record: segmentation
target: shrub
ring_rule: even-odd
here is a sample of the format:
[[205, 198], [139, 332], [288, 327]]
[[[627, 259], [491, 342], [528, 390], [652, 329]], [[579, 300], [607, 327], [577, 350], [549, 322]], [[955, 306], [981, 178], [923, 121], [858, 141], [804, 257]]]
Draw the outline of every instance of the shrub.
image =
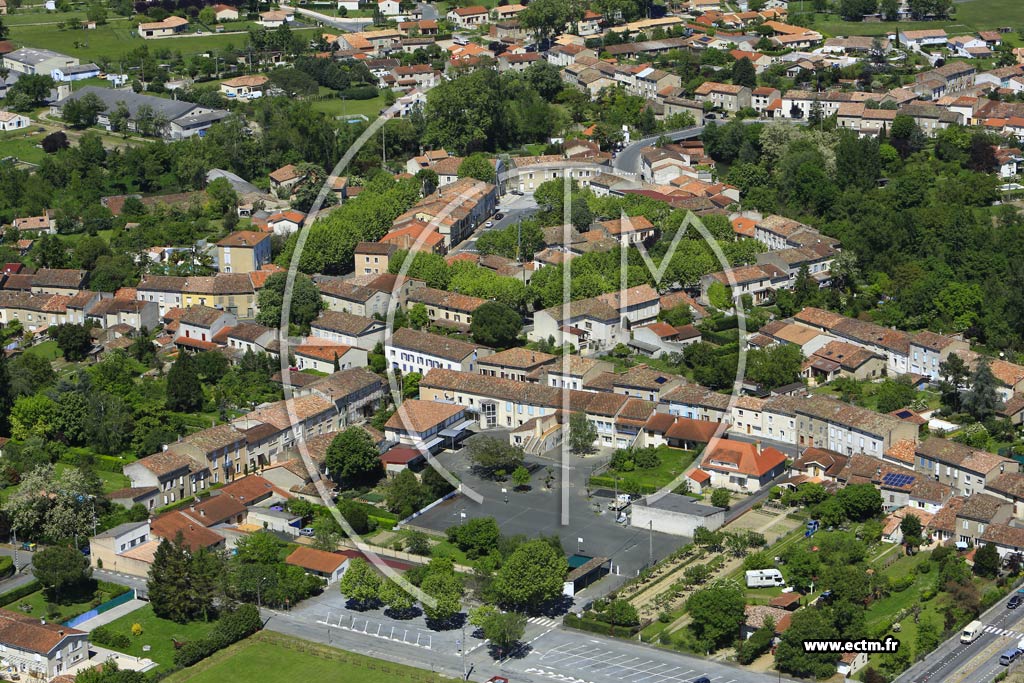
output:
[[218, 622], [216, 626], [205, 638], [187, 643], [175, 653], [174, 662], [175, 666], [185, 668], [194, 664], [222, 649], [251, 635], [262, 628], [262, 623], [257, 606], [246, 604], [240, 606], [233, 611], [225, 612]]
[[14, 569], [13, 558], [6, 556], [2, 556], [0, 559], [0, 577], [6, 577], [14, 573]]
[[117, 649], [127, 649], [131, 644], [130, 639], [124, 634], [116, 632], [105, 626], [99, 626], [91, 632], [90, 639], [93, 643]]

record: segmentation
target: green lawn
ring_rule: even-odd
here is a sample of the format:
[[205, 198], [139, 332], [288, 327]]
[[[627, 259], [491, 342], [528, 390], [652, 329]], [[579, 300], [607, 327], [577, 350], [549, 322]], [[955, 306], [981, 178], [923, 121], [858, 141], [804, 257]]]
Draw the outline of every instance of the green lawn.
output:
[[637, 469], [627, 472], [618, 472], [612, 468], [598, 476], [590, 478], [590, 488], [607, 487], [611, 488], [615, 486], [615, 478], [618, 477], [618, 488], [638, 486], [646, 492], [652, 492], [669, 484], [685, 471], [694, 460], [696, 453], [692, 451], [686, 451], [665, 446], [661, 446], [657, 450], [662, 462], [659, 466], [651, 469]]
[[[813, 28], [827, 35], [883, 35], [894, 33], [897, 29], [910, 30], [917, 30], [929, 28], [944, 28], [951, 36], [969, 32], [1009, 26], [1015, 29], [1024, 23], [1024, 4], [1017, 0], [966, 0], [954, 4], [955, 15], [952, 19], [941, 21], [908, 22], [847, 22], [842, 20], [836, 15], [816, 14]], [[801, 0], [797, 2], [790, 2], [789, 9], [791, 14], [799, 13], [810, 8], [810, 1]], [[1004, 35], [1004, 39], [1012, 43], [1017, 39], [1013, 33]]]
[[216, 683], [249, 680], [264, 683], [291, 683], [297, 680], [342, 680], [357, 683], [446, 683], [454, 680], [425, 670], [392, 663], [265, 631], [224, 650], [188, 669], [176, 673], [166, 679], [167, 683]]
[[40, 356], [48, 360], [52, 361], [62, 357], [62, 354], [58, 346], [56, 341], [52, 339], [32, 346], [25, 350], [25, 354]]
[[[103, 482], [103, 492], [107, 493], [131, 486], [130, 485], [130, 480], [126, 475], [119, 473], [96, 470], [96, 473]], [[74, 469], [74, 466], [63, 463], [57, 463], [54, 467], [57, 475], [59, 475], [65, 470], [70, 469]]]
[[[106, 625], [107, 630], [128, 636], [131, 640], [131, 645], [121, 651], [133, 656], [146, 657], [169, 668], [173, 663], [175, 650], [172, 641], [186, 642], [204, 638], [216, 623], [198, 621], [185, 624], [180, 624], [159, 618], [154, 615], [151, 605], [147, 605]], [[137, 637], [132, 635], [131, 626], [137, 622], [143, 629], [143, 634]], [[145, 653], [143, 647], [148, 645], [151, 649]], [[235, 680], [234, 676], [228, 676], [225, 680]]]
[[[42, 618], [47, 617], [53, 618], [48, 607], [48, 602], [42, 589], [2, 606], [5, 609]], [[97, 604], [92, 592], [77, 598], [67, 604], [56, 604], [58, 615], [56, 619], [60, 622], [64, 622], [91, 609]], [[102, 602], [112, 599], [117, 594], [113, 591], [103, 590], [98, 599]], [[92, 589], [110, 587], [110, 584], [97, 584]]]
[[337, 98], [326, 99], [312, 102], [311, 106], [314, 111], [319, 111], [335, 117], [364, 115], [371, 120], [375, 119], [386, 105], [383, 94], [372, 99], [364, 100], [344, 100]]
[[[39, 164], [46, 155], [40, 145], [46, 134], [38, 132], [13, 131], [8, 133], [0, 134], [0, 159], [11, 155], [24, 162]], [[34, 127], [26, 130], [34, 131]]]

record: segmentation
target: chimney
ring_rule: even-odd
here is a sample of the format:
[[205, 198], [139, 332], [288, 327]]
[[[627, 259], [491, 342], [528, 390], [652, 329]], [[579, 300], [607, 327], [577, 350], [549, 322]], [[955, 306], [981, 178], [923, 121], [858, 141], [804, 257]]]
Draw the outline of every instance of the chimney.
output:
[[762, 450], [762, 444], [760, 440], [756, 440], [754, 444], [757, 455], [760, 455]]
[[58, 631], [59, 636], [63, 637], [65, 634], [64, 630], [62, 629]]

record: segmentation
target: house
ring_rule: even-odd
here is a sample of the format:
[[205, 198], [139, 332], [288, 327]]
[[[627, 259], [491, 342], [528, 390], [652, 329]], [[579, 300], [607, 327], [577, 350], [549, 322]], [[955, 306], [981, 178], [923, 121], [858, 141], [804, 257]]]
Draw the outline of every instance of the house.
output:
[[14, 73], [21, 74], [36, 74], [50, 76], [54, 70], [78, 65], [80, 61], [76, 58], [46, 49], [25, 47], [3, 55], [2, 63], [5, 68]]
[[287, 236], [299, 229], [305, 220], [306, 214], [294, 209], [288, 209], [270, 215], [267, 219], [267, 228], [276, 235]]
[[232, 21], [239, 19], [239, 12], [235, 7], [224, 4], [217, 4], [212, 6], [215, 14], [215, 18], [217, 22]]
[[195, 350], [211, 350], [218, 346], [214, 339], [223, 330], [237, 324], [237, 317], [230, 312], [202, 305], [194, 305], [185, 309], [183, 314], [179, 319], [179, 325], [177, 335], [174, 341], [176, 345]]
[[325, 339], [311, 336], [302, 343], [292, 348], [299, 370], [311, 370], [327, 374], [346, 369], [366, 367], [368, 358], [367, 351], [356, 347], [330, 342]]
[[22, 129], [28, 127], [32, 121], [29, 118], [23, 115], [8, 111], [0, 110], [0, 131], [9, 131]]
[[16, 230], [29, 236], [37, 236], [43, 234], [56, 234], [56, 222], [54, 218], [55, 213], [51, 210], [47, 210], [38, 216], [22, 217], [14, 218], [11, 225]]
[[377, 4], [377, 8], [381, 15], [385, 17], [397, 16], [397, 15], [401, 14], [400, 3], [396, 0], [378, 0]]
[[281, 26], [288, 22], [290, 18], [288, 14], [282, 11], [276, 10], [272, 10], [268, 11], [262, 12], [259, 15], [258, 23], [265, 28], [276, 28]]
[[948, 42], [948, 36], [944, 29], [924, 29], [920, 30], [902, 30], [898, 32], [898, 40], [900, 45], [910, 48], [922, 48], [928, 46], [945, 46]]
[[[645, 447], [665, 445], [686, 450], [698, 450], [716, 438], [721, 430], [724, 434], [724, 426], [720, 423], [673, 416], [666, 413], [655, 412], [648, 419], [644, 426], [643, 441]], [[703, 472], [703, 480], [710, 480], [710, 476]]]
[[93, 63], [85, 63], [87, 64], [72, 65], [54, 68], [50, 74], [51, 78], [58, 83], [63, 82], [71, 82], [98, 77], [101, 72], [100, 67]]
[[627, 368], [624, 372], [614, 373], [605, 373], [597, 377], [592, 382], [584, 384], [584, 390], [599, 391], [606, 391], [610, 387], [614, 393], [620, 394], [650, 401], [658, 401], [662, 396], [671, 392], [683, 382], [682, 378], [673, 374], [656, 370], [645, 364], [640, 364]]
[[848, 457], [837, 452], [819, 448], [805, 448], [800, 456], [794, 460], [790, 467], [791, 478], [790, 485], [797, 485], [806, 482], [829, 484], [835, 484], [841, 471], [846, 467], [849, 461]]
[[632, 339], [628, 345], [638, 347], [657, 358], [666, 353], [680, 353], [688, 346], [701, 340], [701, 332], [693, 324], [675, 327], [665, 322], [659, 321], [640, 326], [632, 329]]
[[156, 22], [140, 23], [138, 27], [138, 32], [139, 36], [145, 39], [167, 37], [187, 31], [189, 24], [188, 20], [182, 17], [174, 16], [169, 16], [163, 20]]
[[231, 328], [226, 337], [226, 344], [229, 349], [237, 349], [241, 356], [247, 352], [256, 353], [268, 353], [276, 358], [279, 348], [277, 329], [268, 327], [255, 323], [242, 323]]
[[711, 104], [711, 106], [727, 112], [735, 112], [751, 106], [751, 91], [749, 87], [726, 84], [710, 81], [706, 81], [695, 89], [694, 96], [697, 101]]
[[46, 619], [0, 608], [0, 642], [6, 667], [12, 674], [48, 680], [89, 659], [89, 633], [57, 623], [47, 623]]
[[987, 526], [981, 534], [979, 541], [984, 545], [994, 544], [1001, 559], [1006, 561], [1012, 554], [1020, 557], [1024, 550], [1024, 529], [1003, 523], [992, 523]]
[[571, 344], [581, 352], [606, 350], [613, 348], [619, 343], [626, 343], [629, 339], [628, 330], [624, 329], [618, 312], [610, 305], [596, 297], [537, 311], [534, 315], [534, 328], [527, 334], [530, 341], [544, 341], [553, 339], [556, 346]]
[[396, 299], [398, 305], [406, 304], [411, 293], [426, 286], [423, 281], [404, 278], [391, 274], [383, 274], [361, 284], [339, 279], [322, 280], [317, 283], [328, 310], [347, 312], [366, 317], [387, 316], [392, 298]]
[[336, 419], [339, 429], [362, 422], [372, 417], [381, 407], [385, 393], [386, 385], [384, 379], [365, 368], [356, 367], [338, 371], [318, 380], [295, 392], [299, 396], [314, 394], [333, 403], [337, 414]]
[[31, 293], [36, 294], [47, 294], [69, 296], [73, 296], [85, 287], [89, 274], [87, 270], [73, 269], [62, 269], [40, 268], [31, 277]]
[[640, 215], [631, 217], [623, 216], [619, 218], [601, 222], [597, 224], [609, 237], [616, 239], [624, 246], [643, 242], [654, 237], [657, 231], [651, 222], [644, 216]]
[[613, 367], [609, 362], [570, 354], [564, 354], [555, 362], [546, 367], [544, 384], [551, 387], [581, 390], [587, 385], [592, 383], [598, 376], [612, 371]]
[[975, 493], [987, 490], [987, 483], [1001, 478], [1002, 475], [1019, 472], [1021, 466], [1014, 460], [1008, 459], [986, 451], [978, 450], [957, 442], [936, 437], [931, 437], [918, 443], [915, 449], [914, 470], [932, 476], [937, 481], [951, 487], [960, 495], [967, 497]]
[[216, 242], [218, 270], [225, 273], [247, 273], [260, 270], [264, 265], [271, 262], [271, 237], [269, 233], [253, 231], [236, 231]]
[[[424, 197], [412, 207], [393, 221], [393, 229], [397, 230], [413, 223], [423, 223], [429, 225], [445, 238], [445, 249], [449, 249], [469, 237], [475, 229], [495, 212], [497, 204], [497, 186], [492, 184], [467, 177], [442, 185], [433, 193]], [[500, 177], [502, 169], [499, 165], [496, 170]]]
[[1008, 524], [1011, 517], [1011, 503], [986, 493], [975, 493], [966, 498], [956, 515], [956, 529], [955, 534], [957, 542], [976, 544], [982, 539], [983, 535], [988, 527], [994, 524]]
[[720, 440], [714, 444], [710, 452], [705, 454], [699, 468], [711, 475], [711, 485], [735, 491], [752, 493], [767, 485], [785, 471], [786, 458], [784, 454], [772, 447], [761, 448], [760, 443], [738, 442]]
[[[917, 441], [917, 426], [893, 416], [879, 413], [833, 399], [817, 396], [812, 399], [795, 396], [780, 396], [767, 398], [764, 413], [764, 425], [768, 437], [803, 446], [817, 446], [845, 454], [864, 453], [876, 458], [881, 458], [883, 453], [900, 440]], [[784, 425], [788, 425], [788, 431], [780, 432]]]
[[700, 301], [705, 304], [710, 304], [709, 293], [711, 287], [717, 283], [729, 288], [732, 301], [737, 302], [745, 295], [750, 295], [753, 305], [759, 305], [770, 301], [777, 289], [788, 288], [790, 281], [788, 274], [777, 267], [770, 265], [750, 265], [737, 267], [703, 276], [700, 281]]
[[461, 29], [467, 29], [487, 23], [488, 19], [488, 10], [483, 6], [476, 5], [476, 6], [454, 8], [447, 13], [446, 18], [453, 25]]
[[[164, 123], [158, 130], [150, 131], [154, 135], [161, 136], [166, 139], [175, 140], [203, 134], [215, 123], [227, 117], [229, 112], [185, 101], [153, 96], [122, 89], [104, 88], [89, 85], [76, 89], [71, 94], [51, 105], [50, 111], [53, 116], [62, 116], [63, 107], [67, 102], [76, 101], [89, 94], [96, 95], [106, 108], [98, 114], [97, 123], [107, 131], [113, 131], [114, 126], [110, 116], [120, 109], [122, 104], [127, 108], [129, 116], [126, 126], [128, 131], [140, 132], [140, 114], [158, 116]], [[144, 132], [146, 123], [142, 121]]]
[[741, 638], [748, 639], [758, 630], [765, 626], [770, 622], [773, 626], [776, 639], [789, 628], [792, 616], [790, 612], [784, 609], [767, 605], [746, 605], [744, 609], [745, 620], [741, 628]]
[[488, 376], [512, 379], [520, 381], [536, 381], [542, 370], [557, 366], [558, 357], [553, 355], [520, 347], [513, 347], [505, 350], [478, 357], [477, 366], [480, 374]]
[[259, 74], [255, 75], [247, 75], [231, 78], [221, 82], [220, 89], [221, 94], [230, 99], [237, 98], [249, 99], [261, 96], [265, 91], [269, 82], [269, 78], [264, 75]]
[[391, 243], [361, 242], [356, 245], [354, 252], [355, 264], [354, 272], [358, 274], [380, 274], [389, 272], [390, 259], [399, 249], [398, 245]]
[[288, 164], [269, 173], [271, 188], [275, 190], [287, 189], [293, 186], [305, 178], [305, 173], [301, 171], [293, 164]]
[[385, 322], [375, 319], [344, 312], [325, 310], [311, 324], [311, 336], [328, 340], [335, 343], [358, 347], [367, 350], [371, 350], [379, 343], [384, 342], [385, 332]]
[[124, 472], [129, 478], [133, 488], [157, 489], [156, 495], [147, 499], [147, 509], [165, 506], [194, 495], [205, 490], [210, 472], [207, 467], [199, 464], [186, 454], [170, 450], [166, 450], [125, 465]]
[[385, 342], [384, 348], [387, 361], [393, 369], [404, 374], [414, 372], [424, 376], [431, 368], [444, 368], [476, 373], [478, 358], [485, 357], [492, 353], [491, 349], [454, 338], [406, 328], [401, 328], [394, 331]]
[[429, 287], [421, 286], [410, 289], [406, 299], [407, 308], [419, 304], [424, 304], [431, 324], [461, 330], [468, 330], [472, 322], [472, 315], [478, 308], [488, 302], [484, 299], [453, 292], [449, 292]]
[[223, 310], [244, 319], [252, 319], [257, 312], [256, 301], [257, 285], [261, 286], [270, 271], [266, 270], [267, 266], [260, 270], [249, 273], [218, 273], [213, 276], [187, 277], [181, 289], [182, 307], [187, 308], [194, 305], [209, 306]]
[[886, 361], [884, 357], [867, 349], [845, 342], [836, 340], [829, 342], [812, 354], [801, 371], [801, 375], [807, 378], [812, 386], [827, 383], [837, 378], [844, 377], [859, 380], [871, 380], [884, 376], [886, 369]]
[[630, 525], [635, 528], [692, 538], [697, 528], [704, 528], [710, 531], [718, 530], [725, 522], [725, 510], [699, 503], [690, 497], [674, 493], [670, 493], [659, 497], [647, 497], [633, 502], [631, 506]]
[[855, 674], [862, 669], [868, 664], [869, 658], [867, 652], [849, 652], [841, 655], [836, 668], [838, 674], [842, 675], [848, 680], [853, 679]]
[[328, 585], [337, 582], [347, 569], [351, 558], [359, 555], [353, 551], [338, 551], [330, 552], [304, 546], [298, 546], [285, 560], [286, 564], [299, 567], [308, 573], [326, 580]]
[[393, 442], [409, 446], [421, 452], [436, 452], [445, 447], [449, 447], [466, 435], [464, 430], [474, 422], [464, 406], [407, 398], [385, 424], [384, 431], [386, 437]]

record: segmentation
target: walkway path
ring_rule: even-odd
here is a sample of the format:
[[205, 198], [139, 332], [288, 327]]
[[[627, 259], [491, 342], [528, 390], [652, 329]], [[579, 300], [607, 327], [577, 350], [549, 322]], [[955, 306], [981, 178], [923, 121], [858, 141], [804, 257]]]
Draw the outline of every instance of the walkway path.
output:
[[76, 627], [80, 630], [89, 632], [114, 621], [143, 607], [148, 603], [142, 600], [135, 598], [121, 605], [119, 605], [80, 624]]

